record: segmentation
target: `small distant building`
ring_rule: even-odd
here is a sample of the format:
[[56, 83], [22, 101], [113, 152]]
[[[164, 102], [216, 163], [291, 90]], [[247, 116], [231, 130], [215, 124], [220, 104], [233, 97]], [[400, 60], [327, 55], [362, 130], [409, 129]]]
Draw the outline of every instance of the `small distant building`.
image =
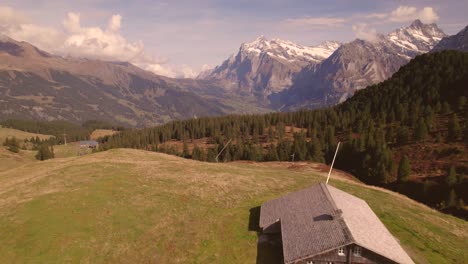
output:
[[93, 140], [83, 140], [85, 141], [80, 141], [79, 144], [80, 148], [85, 148], [96, 149], [98, 147], [99, 143], [97, 141]]
[[365, 201], [329, 185], [321, 183], [306, 189], [291, 193], [276, 199], [264, 203], [261, 207], [259, 224], [264, 236], [278, 237], [280, 234], [283, 251], [284, 263], [289, 264], [301, 264], [374, 263], [414, 263], [397, 241], [391, 234]]

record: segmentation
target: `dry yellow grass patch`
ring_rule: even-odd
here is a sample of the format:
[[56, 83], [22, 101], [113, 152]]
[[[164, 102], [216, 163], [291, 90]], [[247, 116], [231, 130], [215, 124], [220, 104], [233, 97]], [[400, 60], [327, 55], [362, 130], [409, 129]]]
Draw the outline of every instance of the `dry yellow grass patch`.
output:
[[117, 131], [106, 129], [96, 129], [91, 133], [90, 138], [93, 140], [95, 140], [101, 137], [114, 135], [115, 134], [120, 132], [118, 131]]

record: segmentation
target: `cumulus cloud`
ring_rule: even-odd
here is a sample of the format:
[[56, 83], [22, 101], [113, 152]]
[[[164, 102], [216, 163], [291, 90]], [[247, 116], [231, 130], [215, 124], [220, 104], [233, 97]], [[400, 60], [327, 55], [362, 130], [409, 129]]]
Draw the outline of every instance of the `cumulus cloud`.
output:
[[437, 21], [438, 21], [439, 17], [432, 7], [425, 7], [424, 9], [419, 12], [419, 16], [420, 20], [424, 23], [433, 23]]
[[57, 43], [63, 42], [63, 36], [59, 31], [53, 28], [40, 26], [31, 23], [25, 15], [15, 10], [10, 7], [0, 6], [0, 33], [4, 34], [15, 39], [34, 43], [34, 44], [43, 49], [50, 51], [56, 47], [57, 47]]
[[391, 22], [408, 22], [413, 20], [418, 19], [425, 23], [433, 23], [437, 21], [439, 17], [435, 10], [431, 7], [425, 7], [422, 9], [418, 10], [418, 8], [411, 6], [400, 6], [388, 14], [382, 13], [380, 18], [385, 18]]
[[0, 6], [0, 33], [7, 35], [12, 38], [21, 41], [26, 41], [47, 51], [58, 55], [71, 56], [114, 61], [126, 61], [158, 74], [176, 78], [192, 77], [196, 76], [196, 72], [187, 65], [176, 66], [168, 65], [167, 60], [152, 56], [145, 53], [144, 45], [142, 41], [130, 41], [123, 36], [120, 32], [122, 21], [122, 16], [118, 14], [112, 15], [109, 20], [105, 29], [97, 26], [87, 27], [82, 26], [80, 14], [72, 12], [68, 13], [62, 24], [62, 28], [56, 28], [46, 27], [32, 23], [26, 16], [10, 7], [4, 7]]
[[195, 78], [198, 74], [199, 72], [194, 70], [193, 68], [189, 66], [184, 64], [176, 66], [172, 65], [164, 64], [140, 63], [136, 63], [136, 65], [146, 70], [156, 73], [156, 74], [165, 76], [173, 78]]
[[373, 28], [369, 27], [369, 25], [365, 23], [357, 23], [352, 26], [352, 30], [353, 30], [357, 38], [369, 41], [374, 42], [378, 40], [378, 37], [377, 30]]
[[395, 22], [405, 22], [407, 21], [416, 19], [417, 9], [416, 7], [406, 6], [399, 6], [399, 7], [391, 12], [389, 16], [389, 20]]
[[66, 37], [62, 48], [64, 53], [74, 56], [103, 59], [104, 60], [135, 61], [144, 59], [144, 46], [141, 41], [131, 42], [124, 38], [119, 31], [121, 23], [121, 15], [113, 15], [109, 20], [107, 29], [102, 29], [98, 27], [81, 27], [80, 14], [74, 13], [69, 13], [63, 24], [66, 31]]

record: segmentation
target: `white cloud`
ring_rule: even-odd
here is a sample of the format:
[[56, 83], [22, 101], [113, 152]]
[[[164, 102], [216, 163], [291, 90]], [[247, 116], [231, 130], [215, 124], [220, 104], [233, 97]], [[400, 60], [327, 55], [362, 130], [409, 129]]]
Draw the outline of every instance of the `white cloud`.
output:
[[80, 14], [74, 13], [69, 13], [63, 24], [66, 30], [66, 38], [62, 48], [63, 52], [73, 56], [103, 59], [104, 60], [135, 61], [142, 60], [144, 56], [144, 46], [141, 41], [131, 42], [124, 38], [119, 31], [121, 20], [121, 15], [113, 15], [109, 20], [107, 29], [102, 29], [98, 27], [81, 27]]
[[339, 26], [343, 25], [346, 21], [347, 20], [343, 18], [325, 17], [306, 17], [302, 18], [293, 18], [287, 19], [283, 21], [285, 25], [290, 26], [297, 27], [318, 26]]
[[136, 65], [148, 71], [150, 71], [156, 73], [156, 74], [165, 76], [173, 78], [194, 78], [198, 75], [199, 71], [195, 71], [194, 69], [189, 66], [185, 64], [179, 65], [177, 66], [165, 64], [153, 64], [149, 63], [143, 64], [139, 64], [137, 63]]
[[399, 6], [399, 7], [391, 12], [389, 16], [389, 20], [393, 22], [404, 22], [413, 20], [417, 18], [417, 9], [416, 7], [406, 6]]
[[365, 23], [359, 23], [352, 25], [352, 30], [354, 31], [357, 38], [373, 42], [378, 40], [378, 37], [377, 30], [373, 28], [371, 28]]
[[409, 22], [414, 20], [419, 19], [424, 23], [431, 23], [435, 22], [439, 19], [438, 15], [432, 7], [425, 7], [419, 10], [413, 6], [399, 6], [394, 10], [389, 13], [376, 13], [367, 15], [366, 18], [372, 18], [383, 19], [390, 22]]
[[437, 21], [438, 21], [439, 17], [432, 7], [425, 7], [424, 9], [419, 12], [419, 16], [420, 20], [424, 23], [433, 23]]
[[29, 19], [23, 14], [9, 7], [0, 6], [0, 32], [10, 37], [15, 39], [34, 43], [34, 44], [43, 49], [50, 50], [56, 46], [56, 44], [63, 40], [62, 36], [60, 32], [52, 28], [35, 25], [29, 22]]
[[388, 14], [386, 13], [370, 13], [372, 14], [368, 14], [363, 17], [368, 18], [375, 19], [373, 18], [380, 19], [384, 19], [388, 17]]
[[28, 42], [42, 49], [55, 54], [114, 61], [127, 61], [160, 75], [179, 78], [196, 76], [196, 72], [187, 65], [176, 66], [168, 65], [167, 60], [151, 56], [145, 53], [144, 45], [142, 41], [130, 41], [123, 36], [120, 32], [122, 21], [122, 17], [118, 14], [112, 15], [107, 24], [107, 28], [93, 27], [83, 27], [81, 23], [81, 17], [79, 13], [69, 12], [63, 22], [63, 28], [52, 28], [34, 24], [30, 22], [26, 16], [10, 7], [4, 7], [0, 6], [0, 32], [16, 40]]

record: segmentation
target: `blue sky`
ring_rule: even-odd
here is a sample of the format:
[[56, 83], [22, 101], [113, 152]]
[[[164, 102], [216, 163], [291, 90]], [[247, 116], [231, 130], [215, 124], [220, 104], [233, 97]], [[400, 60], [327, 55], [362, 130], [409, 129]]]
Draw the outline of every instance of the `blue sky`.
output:
[[125, 1], [89, 0], [68, 2], [55, 0], [15, 1], [0, 1], [0, 32], [21, 40], [25, 40], [51, 52], [60, 54], [116, 60], [128, 60], [149, 70], [171, 76], [188, 76], [196, 74], [205, 65], [214, 66], [220, 63], [231, 54], [236, 52], [242, 42], [253, 41], [258, 35], [264, 35], [268, 38], [278, 38], [290, 40], [305, 45], [314, 45], [326, 40], [350, 41], [363, 34], [362, 30], [385, 33], [399, 27], [409, 25], [415, 18], [421, 18], [425, 22], [435, 22], [448, 34], [454, 34], [468, 24], [466, 12], [468, 8], [468, 0], [448, 1], [370, 1], [366, 0], [352, 1], [337, 0], [317, 1], [308, 0], [288, 1], [273, 0], [265, 1], [246, 1], [210, 0], [188, 1], [177, 0], [167, 1]]

